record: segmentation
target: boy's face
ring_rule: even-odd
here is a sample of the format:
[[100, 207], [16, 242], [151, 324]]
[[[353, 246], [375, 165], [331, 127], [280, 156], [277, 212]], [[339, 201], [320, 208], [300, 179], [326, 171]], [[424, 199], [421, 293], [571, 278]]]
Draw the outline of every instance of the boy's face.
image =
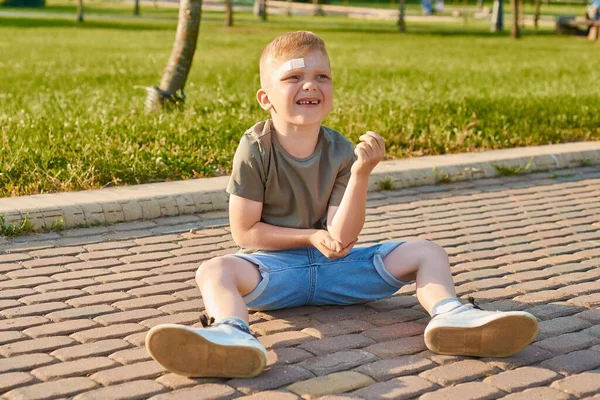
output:
[[272, 118], [291, 124], [303, 126], [320, 124], [331, 110], [333, 98], [333, 86], [328, 56], [318, 50], [314, 50], [307, 53], [304, 57], [278, 61], [273, 61], [267, 64], [266, 71], [263, 71], [263, 78], [264, 87], [258, 91], [257, 98], [263, 109], [270, 110]]

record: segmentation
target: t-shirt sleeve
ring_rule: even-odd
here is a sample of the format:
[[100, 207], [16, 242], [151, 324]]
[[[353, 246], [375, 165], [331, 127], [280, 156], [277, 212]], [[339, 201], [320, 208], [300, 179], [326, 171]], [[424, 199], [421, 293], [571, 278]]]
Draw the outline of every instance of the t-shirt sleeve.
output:
[[341, 165], [340, 171], [338, 173], [336, 179], [328, 204], [328, 206], [338, 206], [341, 202], [349, 180], [351, 175], [351, 169], [352, 165], [357, 158], [354, 152], [354, 146], [348, 141], [346, 146], [344, 148], [346, 155]]
[[227, 193], [255, 201], [264, 202], [264, 171], [262, 157], [257, 143], [250, 140], [249, 136], [244, 134], [240, 142], [233, 159], [232, 172], [226, 189]]

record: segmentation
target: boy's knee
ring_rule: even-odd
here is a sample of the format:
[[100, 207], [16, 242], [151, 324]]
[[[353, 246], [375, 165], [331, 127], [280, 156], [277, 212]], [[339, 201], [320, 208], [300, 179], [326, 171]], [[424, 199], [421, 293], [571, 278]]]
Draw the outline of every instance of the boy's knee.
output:
[[223, 257], [216, 257], [214, 258], [202, 263], [196, 272], [195, 279], [198, 284], [208, 279], [212, 276], [219, 275], [223, 272], [223, 268], [225, 263]]
[[438, 259], [442, 259], [447, 260], [448, 256], [445, 250], [439, 245], [433, 242], [424, 240], [417, 242], [418, 250], [422, 262]]

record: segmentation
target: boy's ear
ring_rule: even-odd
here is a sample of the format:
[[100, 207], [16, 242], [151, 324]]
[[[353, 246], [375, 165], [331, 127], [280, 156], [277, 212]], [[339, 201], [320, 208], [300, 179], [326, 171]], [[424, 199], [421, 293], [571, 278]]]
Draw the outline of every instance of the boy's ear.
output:
[[258, 101], [260, 105], [264, 110], [268, 111], [273, 107], [271, 103], [265, 90], [266, 89], [260, 88], [257, 92], [256, 96]]

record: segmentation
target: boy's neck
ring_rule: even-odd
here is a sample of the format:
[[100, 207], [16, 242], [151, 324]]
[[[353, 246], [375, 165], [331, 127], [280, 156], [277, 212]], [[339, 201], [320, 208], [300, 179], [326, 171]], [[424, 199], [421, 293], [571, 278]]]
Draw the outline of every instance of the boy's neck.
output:
[[321, 124], [309, 125], [300, 125], [290, 124], [284, 121], [280, 121], [276, 118], [272, 118], [273, 124], [278, 141], [289, 154], [297, 158], [305, 158], [311, 156], [314, 152], [318, 141]]

